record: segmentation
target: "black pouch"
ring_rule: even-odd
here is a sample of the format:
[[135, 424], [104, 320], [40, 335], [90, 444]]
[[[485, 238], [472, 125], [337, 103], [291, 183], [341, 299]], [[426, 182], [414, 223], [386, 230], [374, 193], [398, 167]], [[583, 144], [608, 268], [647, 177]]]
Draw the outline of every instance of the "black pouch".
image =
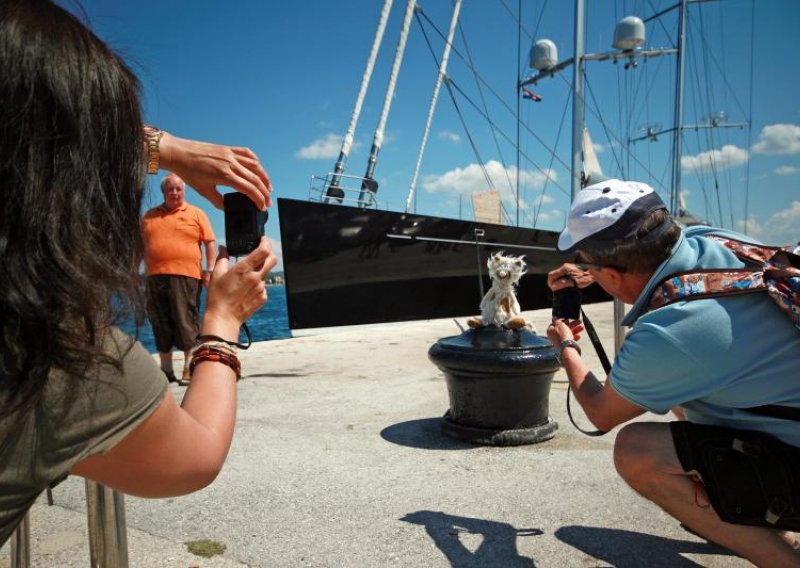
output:
[[800, 531], [800, 448], [788, 445], [774, 437], [763, 433], [712, 426], [676, 422], [671, 425], [678, 455], [686, 471], [696, 470], [702, 477], [704, 488], [714, 509], [722, 520], [730, 523], [796, 531]]

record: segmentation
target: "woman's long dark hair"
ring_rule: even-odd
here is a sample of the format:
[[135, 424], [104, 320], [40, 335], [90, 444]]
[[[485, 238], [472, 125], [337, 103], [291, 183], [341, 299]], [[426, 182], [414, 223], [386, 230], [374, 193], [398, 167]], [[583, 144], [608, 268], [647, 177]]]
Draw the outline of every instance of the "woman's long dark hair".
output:
[[120, 367], [120, 359], [102, 351], [103, 333], [121, 312], [138, 306], [138, 267], [143, 249], [139, 219], [144, 177], [142, 129], [138, 81], [122, 60], [71, 14], [46, 0], [3, 0], [0, 4], [0, 260], [0, 417], [35, 406], [52, 369], [63, 369], [71, 377], [83, 377], [93, 367], [104, 363]]

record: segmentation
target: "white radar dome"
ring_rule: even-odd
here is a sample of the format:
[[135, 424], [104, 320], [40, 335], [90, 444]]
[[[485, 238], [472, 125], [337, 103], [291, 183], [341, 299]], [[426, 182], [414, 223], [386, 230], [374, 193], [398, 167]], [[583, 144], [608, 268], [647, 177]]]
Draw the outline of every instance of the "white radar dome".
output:
[[529, 66], [540, 71], [548, 69], [554, 66], [558, 63], [558, 57], [557, 48], [553, 41], [545, 39], [535, 41], [530, 52], [530, 61]]
[[633, 16], [629, 16], [624, 18], [616, 25], [612, 47], [619, 50], [628, 51], [636, 49], [642, 46], [645, 42], [645, 25], [639, 17]]

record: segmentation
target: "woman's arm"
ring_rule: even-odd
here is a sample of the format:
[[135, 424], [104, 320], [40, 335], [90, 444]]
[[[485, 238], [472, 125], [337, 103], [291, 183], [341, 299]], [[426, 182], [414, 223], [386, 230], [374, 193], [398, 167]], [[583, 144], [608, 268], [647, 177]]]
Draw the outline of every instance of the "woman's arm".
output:
[[262, 211], [271, 206], [272, 184], [258, 157], [249, 148], [226, 146], [180, 138], [164, 131], [160, 139], [158, 151], [161, 169], [166, 169], [176, 174], [219, 209], [223, 209], [223, 197], [217, 189], [218, 185], [230, 187], [249, 196]]
[[[210, 484], [221, 469], [231, 443], [236, 416], [236, 376], [226, 364], [209, 361], [198, 363], [180, 407], [169, 392], [154, 412], [108, 452], [87, 457], [70, 471], [129, 494], [146, 497], [165, 497], [189, 493]], [[207, 306], [201, 333], [215, 335], [231, 341], [237, 341], [240, 324], [267, 301], [265, 277], [278, 261], [271, 253], [267, 240], [263, 239], [259, 247], [229, 270], [227, 254], [223, 248], [216, 264], [209, 289]]]

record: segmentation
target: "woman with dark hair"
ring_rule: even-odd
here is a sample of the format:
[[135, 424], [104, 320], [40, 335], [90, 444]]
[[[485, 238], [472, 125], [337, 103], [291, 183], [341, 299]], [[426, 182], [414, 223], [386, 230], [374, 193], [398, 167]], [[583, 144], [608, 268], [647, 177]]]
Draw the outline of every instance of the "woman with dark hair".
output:
[[[144, 177], [153, 148], [143, 136], [137, 79], [120, 58], [72, 15], [47, 0], [4, 0], [0, 5], [0, 185], [0, 257], [5, 261], [0, 289], [0, 546], [43, 490], [73, 472], [133, 495], [153, 497], [181, 495], [208, 485], [220, 471], [231, 442], [235, 417], [239, 362], [229, 342], [236, 341], [241, 323], [266, 302], [265, 274], [277, 263], [266, 242], [231, 269], [224, 255], [216, 262], [201, 333], [216, 338], [199, 345], [192, 362], [193, 379], [179, 408], [156, 362], [138, 342], [119, 331], [114, 325], [132, 313], [141, 322], [138, 269], [143, 250], [140, 222]], [[270, 182], [256, 156], [248, 150], [185, 140], [167, 134], [159, 135], [161, 167], [174, 170], [218, 206], [217, 183], [245, 192], [262, 208], [270, 205]]]

